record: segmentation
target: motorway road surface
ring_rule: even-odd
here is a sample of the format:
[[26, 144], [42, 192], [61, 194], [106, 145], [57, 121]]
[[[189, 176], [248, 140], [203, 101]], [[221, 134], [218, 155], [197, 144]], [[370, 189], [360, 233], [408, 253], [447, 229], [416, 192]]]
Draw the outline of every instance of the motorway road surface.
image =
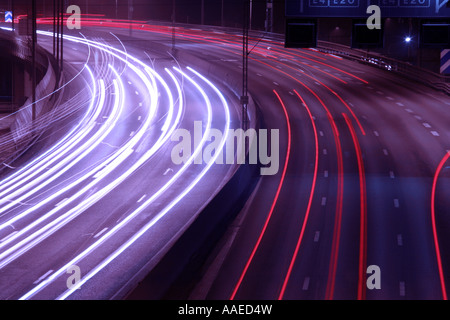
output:
[[[280, 130], [280, 171], [275, 175], [261, 177], [256, 190], [205, 267], [204, 277], [189, 297], [195, 299], [445, 299], [449, 270], [448, 211], [450, 130], [450, 97], [414, 82], [403, 79], [390, 72], [313, 50], [284, 49], [280, 41], [263, 39], [250, 54], [250, 93], [260, 109], [266, 128]], [[112, 154], [113, 150], [128, 143], [141, 127], [140, 121], [149, 117], [138, 105], [152, 105], [151, 85], [140, 79], [139, 73], [99, 45], [92, 50], [89, 60], [95, 81], [104, 80], [107, 102], [97, 115], [94, 108], [86, 117], [112, 117], [115, 112], [121, 112], [118, 123], [92, 156], [82, 160], [51, 182], [52, 188], [35, 183], [36, 191], [23, 199], [2, 198], [1, 229], [1, 278], [2, 298], [110, 298], [144, 262], [156, 258], [160, 250], [184, 224], [175, 224], [179, 215], [187, 222], [213, 193], [233, 172], [233, 167], [214, 165], [180, 206], [172, 209], [175, 219], [165, 218], [147, 233], [145, 226], [200, 175], [204, 166], [189, 166], [178, 184], [171, 186], [151, 208], [91, 251], [91, 246], [138, 209], [145, 198], [157, 193], [171, 177], [164, 178], [169, 166], [172, 143], [164, 143], [153, 158], [104, 195], [100, 192], [141, 159], [134, 150], [98, 183], [91, 185], [92, 176], [78, 182], [78, 178], [93, 166]], [[201, 87], [208, 92], [203, 96], [194, 84], [185, 79], [184, 95], [180, 95], [174, 80], [163, 68], [167, 67], [180, 78], [180, 73], [172, 68], [178, 62], [187, 75], [194, 75], [186, 66], [201, 60], [227, 72], [226, 78], [211, 78], [229, 102], [234, 127], [239, 126], [237, 110], [239, 92], [234, 92], [227, 84], [240, 82], [242, 69], [240, 35], [217, 30], [177, 29], [176, 47], [180, 55], [179, 61], [168, 57], [172, 44], [171, 28], [147, 25], [136, 26], [131, 38], [127, 29], [115, 24], [85, 28], [82, 32], [89, 40], [110, 45], [155, 66], [155, 70], [166, 80], [176, 100], [185, 95], [187, 100], [180, 126], [191, 130], [195, 119], [208, 120], [205, 95], [210, 98], [213, 106], [224, 104], [217, 91], [203, 80]], [[46, 221], [34, 226], [36, 219], [62, 205], [76, 213], [82, 212], [57, 228], [44, 238], [35, 243], [28, 238], [65, 213], [59, 211]], [[87, 277], [80, 290], [68, 291], [64, 288], [67, 277], [63, 268], [82, 257], [80, 268]], [[85, 44], [75, 42], [68, 45], [67, 62], [81, 69], [89, 53]], [[141, 149], [143, 153], [157, 143], [163, 124], [152, 120]], [[381, 290], [369, 290], [366, 285], [367, 266], [377, 265], [381, 272]], [[167, 119], [170, 96], [159, 83], [160, 97], [156, 119]], [[212, 115], [215, 126], [226, 126], [225, 108], [214, 108]], [[120, 77], [127, 97], [123, 112], [114, 110], [114, 99], [120, 99]], [[146, 232], [123, 253], [121, 247], [143, 227]], [[10, 225], [10, 221], [40, 202], [41, 207]], [[75, 181], [77, 185], [48, 202], [50, 196]], [[83, 187], [87, 190], [72, 202], [67, 200]], [[85, 73], [86, 81], [94, 92], [94, 84]], [[84, 144], [90, 137], [90, 133], [75, 145]], [[78, 208], [85, 200], [89, 207]], [[94, 127], [96, 133], [107, 129]], [[133, 61], [141, 71], [143, 66]]]

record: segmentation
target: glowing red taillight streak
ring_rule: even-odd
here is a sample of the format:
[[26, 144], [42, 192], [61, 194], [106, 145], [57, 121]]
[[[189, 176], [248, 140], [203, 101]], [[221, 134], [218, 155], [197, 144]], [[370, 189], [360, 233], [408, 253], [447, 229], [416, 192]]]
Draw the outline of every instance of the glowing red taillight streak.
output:
[[450, 152], [449, 150], [445, 156], [439, 164], [434, 177], [432, 189], [431, 204], [431, 213], [433, 233], [434, 243], [436, 251], [436, 257], [438, 266], [440, 281], [441, 289], [443, 297], [443, 300], [448, 300], [447, 295], [445, 282], [443, 269], [441, 256], [438, 238], [436, 224], [436, 214], [435, 203], [437, 184], [439, 177], [440, 173], [442, 170], [445, 164], [450, 158]]
[[310, 195], [306, 212], [299, 237], [297, 243], [296, 247], [289, 266], [288, 271], [286, 276], [280, 293], [278, 299], [282, 300], [294, 266], [295, 262], [297, 258], [304, 235], [307, 223], [310, 213], [316, 185], [318, 171], [319, 149], [318, 135], [317, 130], [313, 116], [309, 108], [304, 100], [298, 92], [294, 90], [295, 94], [299, 97], [307, 111], [311, 121], [314, 133], [315, 143], [315, 166], [312, 185]]
[[266, 219], [265, 223], [256, 243], [246, 264], [236, 285], [231, 295], [230, 300], [234, 300], [235, 297], [239, 289], [257, 251], [263, 238], [272, 216], [280, 194], [285, 178], [289, 161], [291, 149], [291, 129], [289, 117], [286, 107], [283, 101], [276, 90], [272, 91], [274, 92], [282, 106], [286, 119], [288, 134], [287, 150], [285, 162], [284, 167], [278, 188], [270, 209], [269, 213]]
[[362, 300], [365, 299], [366, 287], [365, 276], [366, 272], [367, 248], [367, 199], [366, 188], [365, 171], [361, 148], [354, 128], [349, 118], [345, 113], [343, 115], [350, 131], [356, 152], [358, 164], [360, 188], [360, 233], [359, 256], [359, 263], [358, 286], [358, 300]]

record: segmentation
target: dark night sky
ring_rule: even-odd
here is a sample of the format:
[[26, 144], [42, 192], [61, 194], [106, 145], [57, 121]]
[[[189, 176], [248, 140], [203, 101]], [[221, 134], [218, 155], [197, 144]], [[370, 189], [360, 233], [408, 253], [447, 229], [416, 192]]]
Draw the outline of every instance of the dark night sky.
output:
[[[133, 18], [140, 20], [160, 20], [171, 21], [172, 9], [172, 0], [117, 0], [118, 8], [118, 18], [124, 19], [128, 18], [128, 2], [133, 2], [134, 11]], [[84, 12], [103, 14], [115, 19], [116, 5], [116, 0], [65, 0], [66, 6], [73, 5], [79, 5], [83, 14]], [[201, 6], [202, 0], [176, 0], [176, 14], [177, 22], [186, 23], [201, 23]], [[224, 4], [224, 11], [225, 25], [231, 27], [240, 27], [243, 19], [242, 15], [243, 9], [243, 0], [223, 0]], [[222, 0], [204, 0], [205, 6], [205, 24], [210, 25], [221, 25], [221, 12]], [[266, 0], [253, 0], [253, 29], [264, 29]], [[274, 0], [274, 23], [275, 31], [284, 31], [284, 0]], [[39, 15], [45, 8], [47, 16], [52, 13], [52, 8], [53, 0], [37, 0], [37, 10]], [[7, 6], [9, 2], [14, 1], [16, 8], [21, 8], [25, 9], [30, 6], [31, 0], [0, 0], [0, 7]]]

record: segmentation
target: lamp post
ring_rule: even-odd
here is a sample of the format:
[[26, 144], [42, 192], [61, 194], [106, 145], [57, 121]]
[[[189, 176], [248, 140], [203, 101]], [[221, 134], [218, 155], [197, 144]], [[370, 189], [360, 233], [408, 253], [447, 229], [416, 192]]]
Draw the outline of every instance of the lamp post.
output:
[[250, 9], [250, 5], [252, 0], [243, 0], [244, 4], [243, 31], [243, 73], [242, 94], [241, 98], [242, 112], [242, 129], [245, 130], [247, 129], [248, 121], [247, 109], [249, 104], [248, 87], [248, 61], [249, 49], [248, 51], [249, 45], [249, 31]]
[[205, 19], [205, 12], [204, 8], [205, 10], [204, 5], [205, 5], [204, 0], [202, 0], [201, 3], [201, 25], [204, 25]]
[[36, 105], [35, 107], [36, 99], [36, 87], [37, 83], [36, 78], [36, 41], [37, 43], [36, 30], [37, 26], [36, 21], [36, 0], [32, 0], [32, 15], [31, 13], [32, 19], [32, 121], [36, 121]]

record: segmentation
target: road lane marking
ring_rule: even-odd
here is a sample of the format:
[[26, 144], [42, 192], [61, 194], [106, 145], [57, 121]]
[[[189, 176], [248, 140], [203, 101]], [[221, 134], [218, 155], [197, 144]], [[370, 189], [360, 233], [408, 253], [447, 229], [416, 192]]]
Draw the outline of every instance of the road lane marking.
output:
[[434, 136], [439, 137], [440, 136], [438, 132], [436, 131], [431, 131], [431, 134]]
[[306, 277], [304, 280], [302, 288], [303, 291], [307, 291], [309, 287], [310, 281], [310, 277]]
[[433, 127], [431, 125], [427, 123], [423, 123], [423, 125], [424, 127], [429, 129]]
[[108, 228], [106, 226], [105, 228], [95, 235], [94, 238], [97, 238], [105, 232]]
[[329, 154], [327, 152], [327, 149], [323, 149], [323, 154], [325, 155]]
[[319, 133], [322, 138], [324, 135], [323, 131], [320, 131]]
[[405, 109], [405, 111], [407, 111], [409, 113], [413, 113], [414, 111], [410, 109]]
[[36, 284], [40, 282], [50, 275], [54, 270], [50, 270], [47, 272], [34, 282], [33, 284]]
[[138, 203], [142, 202], [146, 197], [148, 195], [144, 194], [137, 202]]
[[374, 135], [378, 137], [379, 137], [379, 132], [378, 131], [374, 131]]
[[400, 206], [400, 204], [399, 199], [394, 199], [394, 204], [395, 208], [399, 208]]
[[3, 242], [7, 240], [11, 237], [15, 235], [18, 231], [15, 231], [13, 232], [7, 236], [0, 240], [0, 242]]
[[317, 242], [319, 241], [320, 237], [320, 231], [316, 231], [315, 234], [314, 238], [314, 242], [318, 243]]
[[404, 107], [405, 105], [403, 103], [397, 102], [396, 104], [399, 106]]
[[390, 177], [391, 179], [395, 179], [395, 175], [393, 171], [390, 171]]
[[322, 197], [321, 205], [324, 206], [326, 206], [327, 198], [326, 197]]
[[406, 289], [405, 282], [401, 281], [399, 284], [399, 292], [400, 296], [404, 297], [406, 294]]
[[62, 200], [57, 204], [56, 203], [55, 207], [58, 207], [62, 204], [68, 200], [68, 198], [66, 198]]
[[329, 173], [326, 169], [324, 172], [324, 177], [327, 178], [328, 178], [329, 174]]
[[397, 242], [398, 246], [403, 246], [403, 239], [402, 234], [398, 234], [397, 237]]
[[388, 157], [389, 153], [387, 149], [383, 149], [383, 152], [386, 157], [387, 155]]
[[168, 173], [173, 172], [173, 169], [169, 168], [164, 172], [163, 176], [166, 176]]

